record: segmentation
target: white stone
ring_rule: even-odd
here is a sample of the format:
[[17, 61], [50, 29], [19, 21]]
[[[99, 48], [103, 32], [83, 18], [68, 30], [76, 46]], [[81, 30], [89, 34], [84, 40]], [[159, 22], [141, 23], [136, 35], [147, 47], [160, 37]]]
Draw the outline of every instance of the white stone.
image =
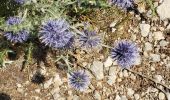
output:
[[110, 77], [112, 75], [114, 75], [118, 73], [118, 70], [116, 66], [112, 66], [114, 67], [110, 67], [109, 72]]
[[36, 94], [37, 93], [40, 93], [41, 90], [39, 89], [35, 89]]
[[127, 70], [124, 70], [123, 72], [123, 76], [126, 77], [130, 76], [129, 75]]
[[73, 96], [73, 100], [80, 100], [79, 96], [75, 95]]
[[136, 80], [136, 78], [135, 74], [132, 74], [131, 72], [130, 78], [134, 80]]
[[126, 96], [124, 94], [122, 97], [121, 95], [121, 100], [128, 100]]
[[170, 93], [168, 91], [166, 94], [167, 100], [170, 100]]
[[155, 75], [154, 78], [155, 78], [157, 82], [161, 82], [163, 79], [161, 75]]
[[112, 28], [112, 32], [113, 34], [116, 30], [116, 28]]
[[20, 88], [17, 88], [17, 91], [21, 93], [24, 93], [24, 91], [22, 87], [18, 87]]
[[44, 83], [44, 88], [46, 89], [52, 84], [53, 78], [50, 79]]
[[165, 94], [161, 92], [159, 94], [159, 100], [165, 100]]
[[113, 21], [110, 25], [111, 28], [115, 27], [116, 23], [117, 24], [116, 20], [114, 23]]
[[103, 63], [99, 61], [94, 61], [91, 67], [91, 70], [94, 74], [97, 80], [102, 80], [104, 77], [103, 67]]
[[138, 56], [135, 60], [134, 65], [140, 65], [141, 64], [141, 60], [142, 60], [139, 54]]
[[159, 62], [160, 60], [160, 55], [156, 54], [150, 54], [150, 56], [153, 62]]
[[157, 7], [157, 12], [161, 20], [169, 19], [170, 17], [170, 12], [169, 14], [170, 10], [170, 0], [164, 0], [162, 4], [161, 5]]
[[127, 91], [127, 95], [131, 97], [134, 93], [134, 90], [132, 88], [128, 88]]
[[111, 59], [110, 55], [104, 63], [105, 68], [106, 67], [110, 67], [111, 66], [113, 62], [112, 61], [112, 57]]
[[121, 97], [117, 94], [114, 100], [121, 100]]
[[170, 29], [170, 24], [169, 24], [166, 29], [168, 29], [166, 30]]
[[98, 91], [95, 91], [94, 96], [95, 100], [101, 100], [101, 96]]
[[161, 47], [164, 47], [168, 45], [170, 43], [166, 42], [168, 41], [162, 40], [159, 42]]
[[112, 74], [113, 75], [108, 76], [108, 80], [107, 83], [112, 86], [116, 81], [117, 76]]
[[144, 51], [152, 51], [153, 47], [151, 43], [150, 42], [146, 42], [145, 44]]
[[17, 83], [17, 87], [19, 88], [23, 86], [22, 85]]
[[141, 35], [144, 37], [147, 37], [150, 31], [150, 25], [148, 24], [140, 24]]
[[156, 40], [157, 40], [165, 39], [163, 32], [159, 31], [155, 32], [153, 32], [154, 38]]
[[58, 73], [57, 72], [54, 76], [53, 81], [55, 85], [55, 86], [59, 86], [63, 84], [63, 83]]
[[135, 100], [139, 100], [140, 98], [139, 94], [134, 94], [134, 96]]

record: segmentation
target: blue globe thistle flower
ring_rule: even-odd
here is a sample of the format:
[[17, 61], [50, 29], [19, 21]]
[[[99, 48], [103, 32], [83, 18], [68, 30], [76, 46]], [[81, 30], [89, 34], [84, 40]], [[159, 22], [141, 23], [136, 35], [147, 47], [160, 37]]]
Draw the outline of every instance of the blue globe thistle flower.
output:
[[87, 49], [96, 47], [100, 45], [101, 41], [100, 37], [97, 35], [95, 31], [84, 30], [83, 34], [80, 34], [79, 36], [79, 40], [78, 38], [81, 47], [87, 48]]
[[[4, 33], [4, 35], [7, 39], [8, 40], [15, 43], [18, 43], [16, 42], [21, 43], [27, 40], [29, 36], [29, 31], [24, 29], [20, 29], [20, 30], [13, 32], [15, 31], [8, 31]], [[15, 25], [20, 25], [22, 23], [22, 19], [19, 17], [9, 17], [6, 22], [8, 28], [9, 27]]]
[[4, 35], [7, 39], [8, 40], [15, 43], [22, 43], [28, 39], [29, 35], [29, 31], [25, 30], [22, 30], [16, 33], [12, 32], [5, 32]]
[[71, 87], [76, 89], [77, 90], [84, 91], [87, 87], [88, 89], [89, 83], [90, 85], [90, 80], [88, 76], [84, 71], [80, 70], [81, 71], [75, 71], [70, 73], [69, 82], [69, 83]]
[[133, 8], [134, 6], [134, 0], [109, 0], [109, 3], [113, 5], [115, 5], [125, 10], [127, 10], [129, 8]]
[[135, 62], [137, 58], [138, 57], [139, 57], [138, 49], [135, 43], [131, 42], [132, 41], [123, 40], [118, 42], [117, 42], [115, 46], [111, 51], [111, 57], [115, 60], [116, 60], [119, 66], [123, 68], [128, 68], [135, 64]]
[[21, 23], [22, 21], [23, 20], [19, 17], [9, 17], [6, 22], [6, 24], [10, 26], [11, 25], [16, 25]]
[[43, 44], [44, 42], [44, 44], [49, 46], [50, 47], [56, 48], [58, 49], [71, 47], [74, 39], [73, 40], [74, 36], [73, 33], [69, 30], [69, 26], [70, 27], [68, 23], [64, 20], [62, 19], [58, 19], [56, 20], [50, 20], [45, 23], [41, 28], [41, 30], [39, 36], [40, 39]]
[[20, 4], [24, 4], [26, 0], [13, 0], [17, 3]]

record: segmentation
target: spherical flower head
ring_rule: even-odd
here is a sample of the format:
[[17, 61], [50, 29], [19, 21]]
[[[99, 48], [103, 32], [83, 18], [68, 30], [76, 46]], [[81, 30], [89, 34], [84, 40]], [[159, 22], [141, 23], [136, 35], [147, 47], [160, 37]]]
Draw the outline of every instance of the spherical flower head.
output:
[[69, 82], [70, 86], [75, 89], [81, 91], [83, 91], [88, 88], [89, 84], [90, 84], [90, 80], [88, 76], [84, 71], [80, 70], [81, 71], [75, 71], [70, 73]]
[[137, 58], [138, 57], [139, 57], [138, 49], [135, 43], [132, 42], [127, 40], [121, 40], [123, 41], [118, 41], [115, 46], [111, 51], [111, 57], [115, 60], [116, 60], [119, 66], [123, 68], [129, 68], [133, 65], [134, 65]]
[[80, 46], [88, 49], [91, 48], [92, 48], [96, 47], [100, 45], [101, 41], [100, 37], [97, 35], [95, 31], [85, 30], [84, 30], [83, 34], [81, 34], [79, 35], [79, 39], [78, 39], [80, 43]]
[[13, 0], [17, 3], [20, 4], [24, 4], [26, 0]]
[[50, 47], [59, 49], [63, 48], [67, 48], [71, 46], [73, 42], [74, 35], [73, 34], [69, 29], [70, 26], [69, 25], [65, 20], [61, 19], [56, 19], [58, 20], [50, 20], [45, 23], [41, 28], [40, 34], [39, 35], [41, 42]]
[[5, 32], [4, 35], [7, 39], [8, 40], [15, 43], [22, 43], [28, 39], [29, 35], [29, 31], [25, 30], [21, 30], [21, 31], [16, 32], [18, 33], [10, 32]]
[[109, 0], [109, 2], [111, 5], [115, 5], [125, 10], [127, 10], [129, 8], [133, 8], [134, 6], [134, 0]]
[[[20, 29], [16, 31], [11, 30], [4, 33], [4, 35], [7, 39], [8, 40], [15, 43], [22, 43], [28, 39], [29, 35], [29, 31], [24, 29]], [[9, 17], [6, 22], [8, 28], [9, 27], [17, 25], [16, 26], [22, 25], [20, 24], [23, 22], [21, 18], [19, 17]]]
[[23, 20], [19, 17], [9, 17], [6, 22], [6, 23], [8, 26], [13, 25], [17, 25], [21, 23], [22, 21]]

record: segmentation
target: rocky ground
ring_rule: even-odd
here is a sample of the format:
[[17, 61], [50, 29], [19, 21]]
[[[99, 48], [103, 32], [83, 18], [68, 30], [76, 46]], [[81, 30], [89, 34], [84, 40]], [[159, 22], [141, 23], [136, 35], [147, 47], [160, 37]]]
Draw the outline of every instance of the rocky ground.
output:
[[[132, 13], [126, 13], [119, 11], [114, 8], [106, 10], [95, 11], [91, 14], [83, 17], [81, 20], [90, 21], [97, 27], [100, 32], [105, 33], [104, 40], [107, 45], [111, 45], [115, 40], [120, 39], [130, 39], [134, 41], [138, 44], [141, 57], [137, 60], [136, 65], [129, 70], [122, 70], [110, 57], [107, 49], [104, 49], [102, 52], [91, 55], [84, 56], [83, 52], [80, 52], [75, 55], [78, 59], [78, 63], [82, 66], [74, 66], [78, 69], [83, 69], [87, 72], [91, 79], [91, 83], [89, 87], [86, 91], [82, 92], [76, 91], [69, 86], [66, 71], [62, 69], [55, 65], [53, 60], [51, 60], [51, 54], [46, 54], [49, 55], [45, 58], [51, 63], [49, 67], [46, 66], [46, 63], [40, 62], [40, 67], [37, 67], [37, 63], [33, 61], [32, 64], [21, 72], [20, 70], [22, 65], [23, 60], [23, 56], [16, 60], [10, 65], [8, 65], [6, 69], [1, 70], [0, 75], [0, 90], [7, 94], [14, 100], [166, 100], [170, 100], [170, 42], [170, 21], [167, 19], [170, 19], [170, 0], [158, 0], [154, 2], [154, 4], [158, 16], [152, 17], [152, 11], [147, 5], [143, 3], [138, 0], [137, 4], [140, 12], [145, 14], [147, 19], [146, 21], [141, 21], [141, 17]], [[45, 80], [44, 84], [39, 85], [32, 82], [32, 78], [36, 72], [36, 71], [40, 71], [44, 76]]]

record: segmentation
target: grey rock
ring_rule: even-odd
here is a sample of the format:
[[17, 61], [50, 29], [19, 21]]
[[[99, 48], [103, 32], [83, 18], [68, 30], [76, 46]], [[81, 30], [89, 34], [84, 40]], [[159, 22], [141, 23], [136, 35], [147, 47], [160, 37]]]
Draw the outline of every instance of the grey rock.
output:
[[95, 100], [101, 100], [101, 96], [99, 92], [97, 91], [95, 91], [94, 96]]
[[149, 35], [150, 29], [150, 25], [148, 24], [140, 24], [141, 35], [144, 37], [147, 37]]
[[45, 89], [50, 88], [48, 87], [52, 84], [53, 78], [50, 79], [44, 83], [44, 87]]
[[91, 70], [95, 76], [97, 80], [100, 80], [104, 78], [103, 67], [103, 63], [99, 61], [94, 61], [90, 69], [91, 69]]
[[155, 32], [153, 32], [154, 38], [156, 40], [157, 40], [165, 39], [163, 32], [159, 31]]
[[146, 42], [145, 44], [144, 51], [151, 51], [153, 48], [152, 44], [150, 42]]
[[160, 60], [160, 55], [156, 54], [150, 54], [150, 56], [153, 62], [159, 62]]
[[161, 5], [157, 7], [157, 12], [161, 20], [169, 19], [170, 17], [170, 12], [169, 14], [170, 10], [170, 0], [164, 0], [162, 4]]
[[159, 100], [165, 100], [165, 94], [161, 92], [159, 94]]
[[159, 43], [161, 47], [164, 47], [168, 45], [169, 43], [167, 41], [163, 40], [162, 39]]
[[112, 63], [112, 58], [109, 56], [104, 63], [105, 68], [106, 67], [110, 67], [111, 66], [113, 62]]

